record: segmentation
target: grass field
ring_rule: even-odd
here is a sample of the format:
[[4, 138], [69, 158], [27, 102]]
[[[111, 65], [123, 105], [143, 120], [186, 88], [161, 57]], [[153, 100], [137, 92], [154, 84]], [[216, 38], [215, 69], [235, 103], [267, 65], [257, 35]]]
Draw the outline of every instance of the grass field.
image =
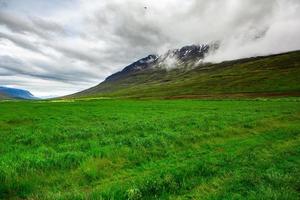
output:
[[47, 101], [20, 102], [14, 101], [0, 102], [0, 198], [7, 199], [156, 199], [300, 199], [300, 98], [283, 98], [277, 99], [243, 100], [151, 100], [145, 101], [123, 100]]

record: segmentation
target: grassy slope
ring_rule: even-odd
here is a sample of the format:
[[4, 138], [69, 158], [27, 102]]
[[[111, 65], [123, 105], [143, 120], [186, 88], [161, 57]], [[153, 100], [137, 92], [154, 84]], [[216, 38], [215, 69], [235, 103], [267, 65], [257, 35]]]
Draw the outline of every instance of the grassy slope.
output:
[[0, 102], [0, 199], [16, 199], [20, 198], [41, 199], [81, 199], [89, 197], [91, 199], [214, 199], [299, 199], [300, 134], [300, 100], [291, 99], [228, 101], [170, 100], [159, 101], [107, 100], [63, 102]]
[[175, 69], [170, 71], [160, 70], [150, 70], [133, 74], [123, 79], [116, 82], [110, 83], [105, 82], [95, 87], [72, 96], [71, 97], [97, 96], [120, 97], [172, 97], [176, 96], [205, 95], [209, 95], [214, 96], [228, 94], [253, 93], [261, 94], [261, 96], [269, 94], [282, 94], [299, 95], [300, 91], [300, 51], [264, 57], [245, 59], [201, 66], [191, 70], [186, 70], [190, 66], [182, 66], [184, 69]]
[[1, 94], [0, 92], [0, 100], [6, 100], [11, 99], [11, 98], [4, 94]]

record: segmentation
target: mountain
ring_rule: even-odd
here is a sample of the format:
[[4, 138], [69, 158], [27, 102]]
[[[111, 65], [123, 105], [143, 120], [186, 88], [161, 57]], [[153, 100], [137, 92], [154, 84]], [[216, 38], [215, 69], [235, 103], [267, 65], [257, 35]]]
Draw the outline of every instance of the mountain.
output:
[[189, 62], [194, 61], [192, 62], [203, 60], [205, 55], [209, 52], [210, 48], [216, 48], [216, 45], [212, 46], [208, 45], [193, 45], [189, 46], [186, 46], [179, 49], [170, 50], [166, 53], [160, 56], [156, 55], [148, 55], [148, 56], [137, 61], [131, 64], [126, 67], [121, 71], [114, 74], [113, 74], [105, 79], [105, 82], [117, 81], [118, 80], [124, 78], [129, 75], [137, 72], [146, 70], [150, 68], [156, 67], [163, 68], [170, 68], [177, 67], [174, 65], [181, 65], [186, 62]]
[[3, 87], [0, 86], [0, 99], [24, 99], [29, 100], [38, 99], [32, 95], [29, 91], [20, 89], [13, 88]]
[[300, 95], [300, 51], [291, 52], [274, 55], [256, 57], [223, 62], [221, 63], [208, 63], [202, 62], [206, 55], [216, 50], [219, 46], [216, 44], [212, 45], [193, 45], [184, 47], [180, 49], [170, 50], [162, 55], [150, 55], [137, 61], [126, 67], [121, 71], [111, 75], [98, 85], [87, 90], [65, 97], [68, 98], [91, 97], [110, 97], [133, 98], [181, 98], [204, 97], [243, 96], [287, 96]]
[[142, 71], [153, 66], [157, 61], [158, 60], [158, 56], [156, 55], [150, 55], [137, 61], [126, 67], [121, 71], [114, 74], [113, 74], [105, 79], [106, 82], [113, 82], [123, 78], [132, 73], [139, 72], [137, 71]]

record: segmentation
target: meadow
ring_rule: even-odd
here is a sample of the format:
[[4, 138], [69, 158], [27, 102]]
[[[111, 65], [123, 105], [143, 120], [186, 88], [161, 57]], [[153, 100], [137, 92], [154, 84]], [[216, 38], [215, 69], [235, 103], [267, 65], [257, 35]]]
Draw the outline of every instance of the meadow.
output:
[[0, 101], [0, 199], [131, 199], [272, 199], [300, 199], [300, 98], [282, 98], [280, 99], [209, 100], [87, 100], [29, 101]]

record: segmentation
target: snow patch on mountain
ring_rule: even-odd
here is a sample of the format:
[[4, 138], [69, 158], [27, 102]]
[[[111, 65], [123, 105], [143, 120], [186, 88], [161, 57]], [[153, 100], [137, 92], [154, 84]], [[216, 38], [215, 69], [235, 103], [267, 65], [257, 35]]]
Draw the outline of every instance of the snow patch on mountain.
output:
[[139, 60], [127, 66], [122, 70], [106, 78], [106, 82], [119, 80], [119, 79], [132, 73], [148, 69], [163, 68], [169, 70], [179, 67], [185, 63], [189, 64], [193, 67], [195, 67], [204, 61], [205, 57], [210, 53], [215, 52], [219, 47], [218, 43], [215, 42], [210, 44], [194, 45], [185, 46], [179, 49], [168, 50], [167, 52], [161, 55], [155, 55], [153, 54]]

